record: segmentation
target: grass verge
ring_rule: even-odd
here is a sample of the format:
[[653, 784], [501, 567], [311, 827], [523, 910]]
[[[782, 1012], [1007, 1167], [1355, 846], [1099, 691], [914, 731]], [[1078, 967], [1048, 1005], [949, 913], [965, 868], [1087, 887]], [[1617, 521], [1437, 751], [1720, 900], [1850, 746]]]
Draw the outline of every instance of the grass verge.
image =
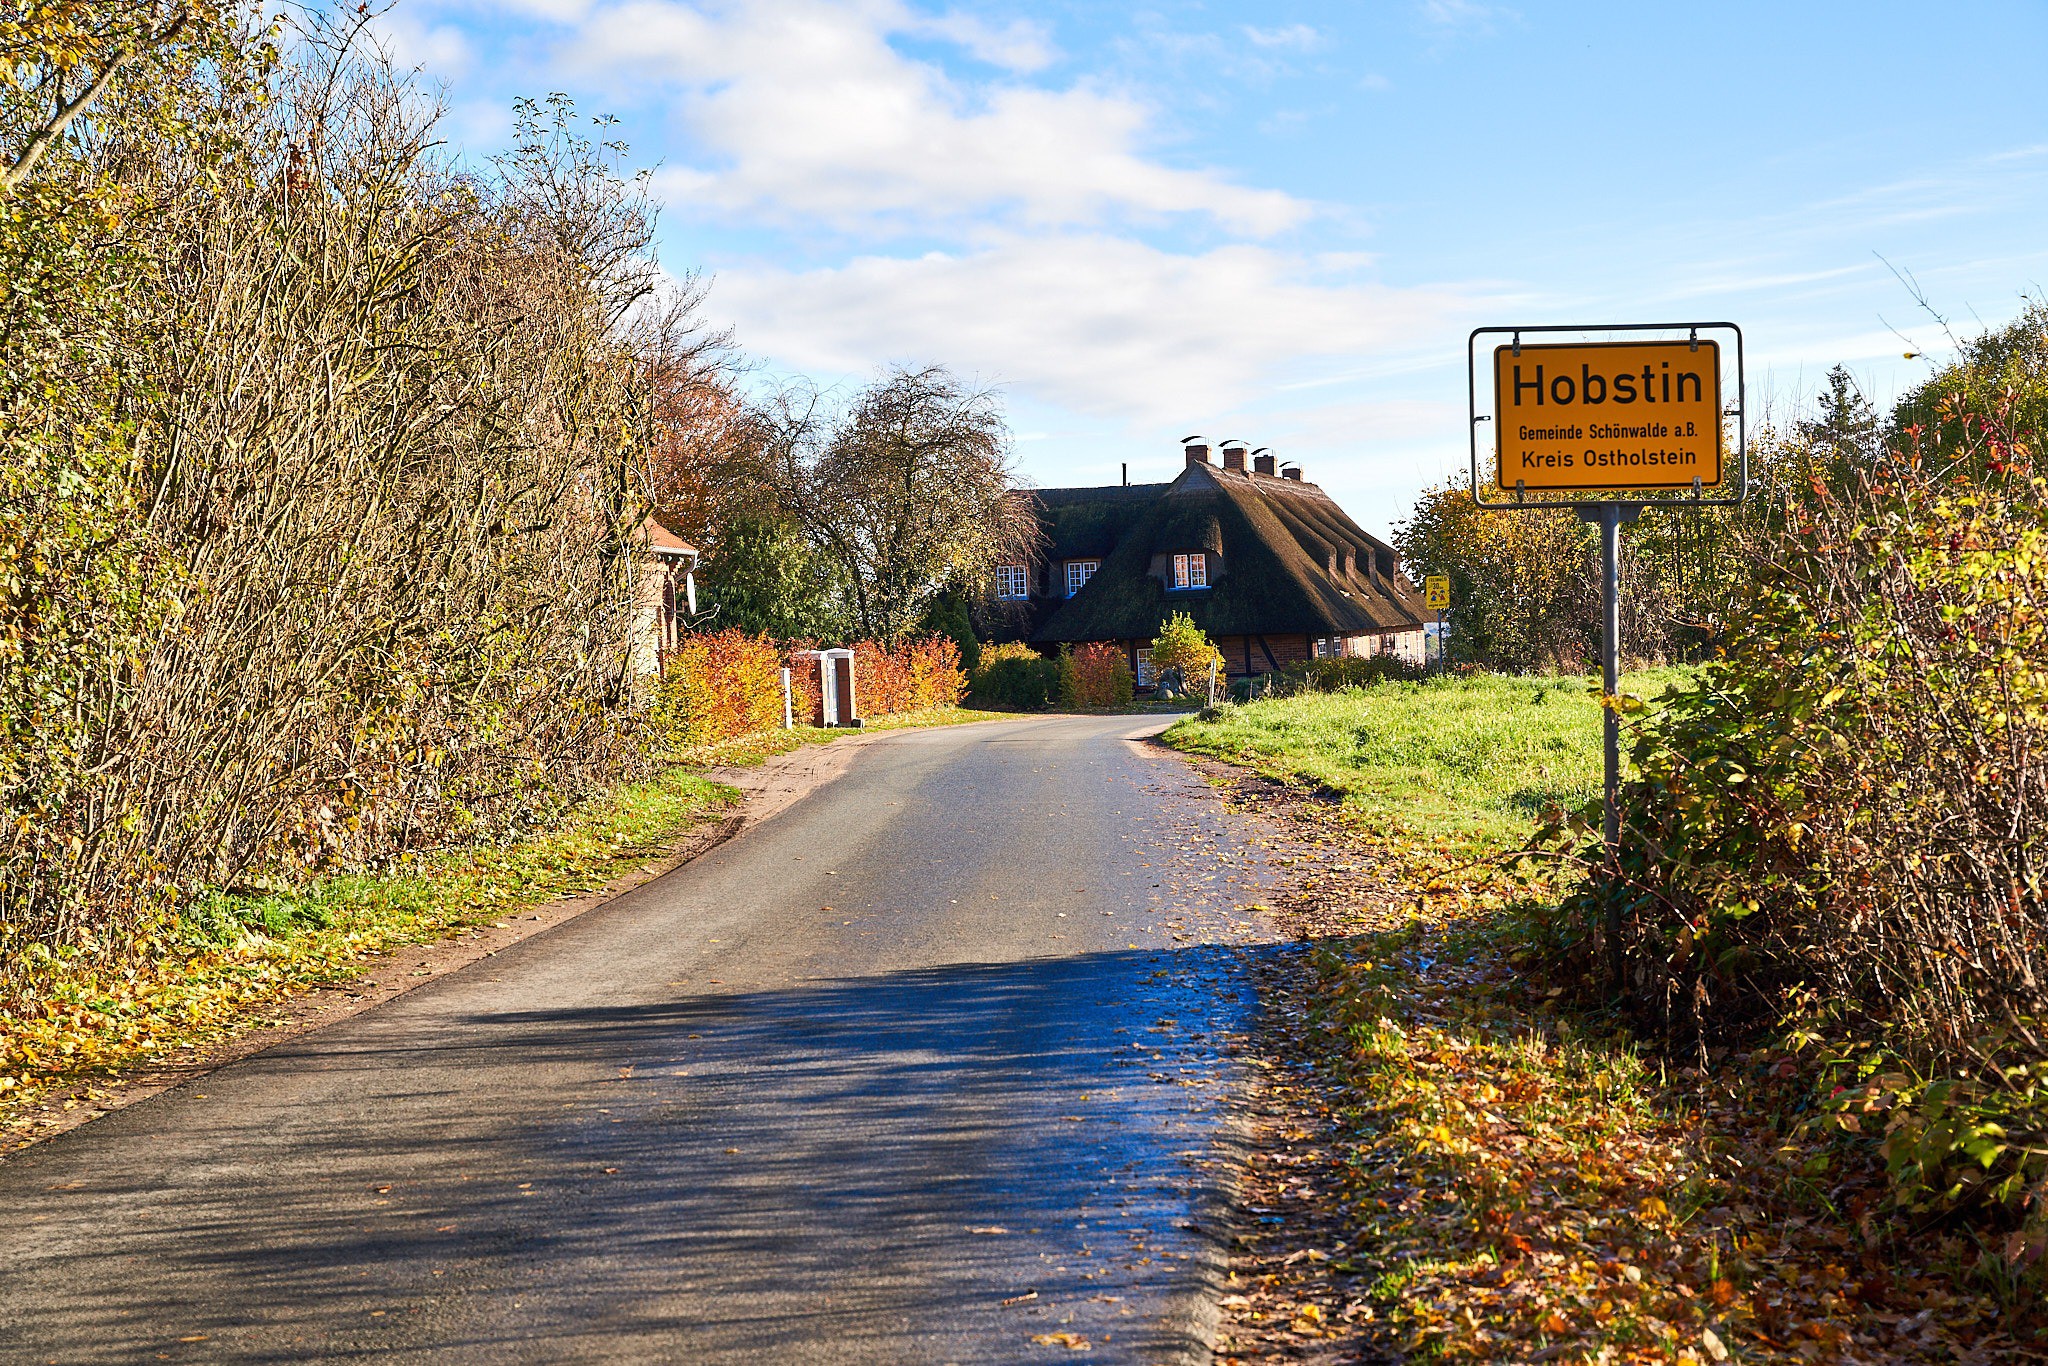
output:
[[183, 1048], [206, 1046], [262, 1020], [263, 1008], [301, 991], [352, 979], [368, 959], [402, 945], [424, 943], [554, 898], [595, 891], [622, 874], [666, 854], [678, 833], [737, 798], [735, 790], [678, 767], [580, 806], [550, 830], [514, 842], [436, 853], [393, 872], [326, 877], [302, 890], [251, 896], [210, 895], [155, 930], [141, 952], [120, 965], [54, 959], [0, 1009], [0, 1095], [10, 1131], [27, 1131], [19, 1113], [48, 1091], [79, 1079], [152, 1064]]
[[[1585, 679], [1481, 677], [1402, 682], [1219, 708], [1171, 728], [1166, 739], [1178, 747], [1273, 775], [1308, 781], [1339, 797], [1350, 811], [1379, 828], [1409, 831], [1483, 850], [1522, 841], [1547, 805], [1574, 807], [1597, 797], [1602, 777], [1598, 693]], [[1623, 692], [1652, 702], [1687, 674], [1680, 668], [1632, 673], [1623, 679]]]
[[[35, 1133], [40, 1121], [29, 1113], [45, 1096], [79, 1082], [151, 1065], [268, 1023], [267, 1011], [299, 992], [353, 980], [374, 957], [405, 945], [427, 943], [561, 897], [590, 893], [670, 852], [680, 834], [737, 800], [738, 792], [703, 775], [707, 766], [753, 764], [808, 743], [827, 743], [859, 732], [804, 727], [693, 753], [651, 780], [622, 786], [574, 809], [552, 827], [513, 841], [428, 854], [388, 873], [334, 875], [297, 890], [250, 896], [209, 895], [154, 931], [130, 959], [117, 965], [52, 958], [14, 996], [0, 999], [0, 1126], [18, 1138]], [[994, 713], [945, 708], [875, 719], [866, 729], [883, 730], [947, 725], [994, 718]]]
[[[1269, 984], [1270, 1060], [1249, 1194], [1259, 1216], [1239, 1235], [1222, 1362], [1422, 1360], [1543, 1362], [1993, 1362], [2043, 1359], [2041, 1311], [1967, 1227], [1906, 1228], [1883, 1222], [1881, 1138], [1833, 1124], [1821, 1068], [1783, 1049], [1720, 1055], [1697, 1069], [1641, 1051], [1621, 1028], [1533, 975], [1532, 926], [1548, 892], [1541, 875], [1473, 855], [1518, 843], [1532, 825], [1520, 794], [1534, 786], [1594, 785], [1599, 713], [1575, 691], [1532, 702], [1534, 681], [1487, 680], [1261, 702], [1168, 730], [1167, 740], [1278, 777], [1223, 779], [1239, 803], [1279, 817], [1294, 842], [1292, 886], [1279, 908], [1315, 946]], [[1485, 753], [1485, 763], [1430, 758], [1445, 736], [1464, 734]], [[1564, 704], [1580, 733], [1517, 716]]]

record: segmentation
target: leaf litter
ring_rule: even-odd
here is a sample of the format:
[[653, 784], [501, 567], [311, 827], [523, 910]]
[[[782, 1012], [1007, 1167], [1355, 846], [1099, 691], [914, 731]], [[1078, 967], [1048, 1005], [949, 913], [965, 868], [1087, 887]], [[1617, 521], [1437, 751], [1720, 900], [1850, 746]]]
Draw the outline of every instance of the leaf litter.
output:
[[1603, 1363], [1995, 1363], [2048, 1360], [2041, 1306], [2007, 1302], [1970, 1275], [1970, 1245], [1953, 1230], [1908, 1237], [1876, 1220], [1885, 1178], [1874, 1138], [1804, 1121], [1822, 1108], [1818, 1072], [1794, 1056], [1729, 1055], [1700, 1070], [1658, 1061], [1597, 1020], [1571, 1013], [1556, 990], [1517, 967], [1516, 903], [1535, 889], [1487, 863], [1458, 862], [1428, 841], [1353, 820], [1305, 785], [1201, 763], [1235, 807], [1271, 817], [1293, 879], [1273, 910], [1303, 950], [1264, 965], [1265, 1016], [1250, 1107], [1252, 1154], [1242, 1177], [1217, 1356], [1218, 1366], [1411, 1360]]

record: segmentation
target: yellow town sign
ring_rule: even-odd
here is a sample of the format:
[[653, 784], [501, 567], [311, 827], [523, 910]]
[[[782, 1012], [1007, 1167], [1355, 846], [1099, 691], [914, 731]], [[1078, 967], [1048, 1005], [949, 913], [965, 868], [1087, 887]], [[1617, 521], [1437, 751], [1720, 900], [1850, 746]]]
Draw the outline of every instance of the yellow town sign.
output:
[[1495, 349], [1496, 488], [1508, 492], [1572, 492], [1688, 488], [1714, 489], [1722, 484], [1720, 349], [1716, 342], [1702, 339], [1647, 342], [1501, 345]]

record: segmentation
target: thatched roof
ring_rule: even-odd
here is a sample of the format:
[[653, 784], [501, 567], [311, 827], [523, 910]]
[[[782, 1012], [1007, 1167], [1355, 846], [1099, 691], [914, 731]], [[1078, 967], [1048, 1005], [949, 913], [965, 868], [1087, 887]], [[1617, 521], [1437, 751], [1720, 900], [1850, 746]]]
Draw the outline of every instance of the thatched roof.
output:
[[[1192, 463], [1170, 484], [1096, 490], [1048, 490], [1036, 495], [1047, 509], [1074, 503], [1114, 501], [1119, 511], [1143, 498], [1143, 505], [1089, 582], [1073, 597], [1060, 602], [1030, 636], [1039, 643], [1150, 639], [1170, 613], [1184, 609], [1210, 637], [1271, 634], [1343, 635], [1420, 629], [1425, 608], [1392, 548], [1363, 530], [1319, 487], [1299, 480]], [[1208, 589], [1168, 590], [1164, 573], [1172, 555], [1200, 550], [1210, 555]], [[1099, 553], [1092, 548], [1064, 551], [1056, 522], [1048, 527], [1051, 559]]]

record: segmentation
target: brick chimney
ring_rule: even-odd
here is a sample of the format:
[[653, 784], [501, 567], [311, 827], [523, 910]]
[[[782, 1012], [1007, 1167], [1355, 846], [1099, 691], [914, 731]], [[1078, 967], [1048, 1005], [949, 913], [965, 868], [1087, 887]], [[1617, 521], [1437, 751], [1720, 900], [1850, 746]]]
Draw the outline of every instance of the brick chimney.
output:
[[1289, 463], [1280, 468], [1280, 477], [1297, 481], [1301, 481], [1303, 477], [1301, 467], [1297, 464]]
[[1241, 473], [1245, 471], [1247, 449], [1244, 442], [1233, 439], [1222, 442], [1223, 467]]
[[1182, 439], [1187, 464], [1191, 466], [1198, 464], [1206, 465], [1210, 463], [1210, 447], [1200, 435], [1186, 437]]
[[1252, 466], [1255, 473], [1273, 477], [1276, 472], [1276, 456], [1267, 448], [1261, 447], [1252, 452]]

